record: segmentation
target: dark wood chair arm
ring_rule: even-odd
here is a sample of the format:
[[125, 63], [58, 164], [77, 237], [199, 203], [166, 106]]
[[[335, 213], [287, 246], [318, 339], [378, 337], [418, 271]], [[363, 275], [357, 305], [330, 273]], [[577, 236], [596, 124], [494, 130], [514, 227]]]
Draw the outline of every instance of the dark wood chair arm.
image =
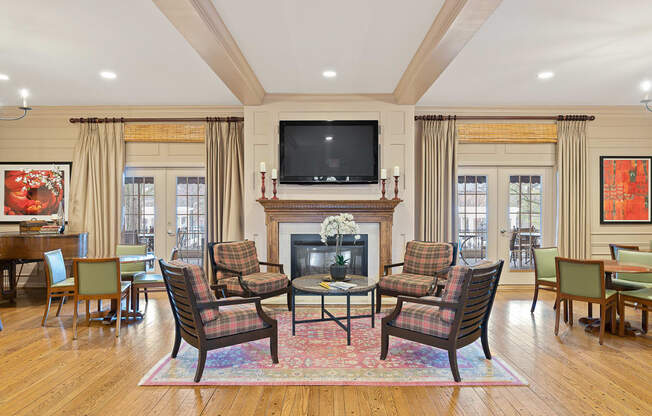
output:
[[216, 263], [214, 273], [216, 274], [217, 271], [219, 271], [235, 275], [241, 275], [241, 272], [236, 270], [230, 269], [223, 265], [219, 263]]
[[217, 293], [221, 291], [223, 296], [226, 297], [226, 291], [227, 285], [222, 283], [215, 283], [217, 284], [212, 284], [210, 285], [210, 289], [214, 291], [216, 297], [220, 299], [220, 295]]
[[386, 276], [388, 275], [388, 271], [389, 269], [394, 267], [403, 266], [404, 264], [404, 262], [399, 262], [401, 263], [397, 263], [385, 265], [383, 266], [384, 272], [384, 276]]
[[281, 274], [285, 274], [284, 272], [284, 268], [283, 264], [273, 263], [269, 262], [265, 262], [259, 261], [259, 264], [262, 265], [269, 266], [278, 267]]

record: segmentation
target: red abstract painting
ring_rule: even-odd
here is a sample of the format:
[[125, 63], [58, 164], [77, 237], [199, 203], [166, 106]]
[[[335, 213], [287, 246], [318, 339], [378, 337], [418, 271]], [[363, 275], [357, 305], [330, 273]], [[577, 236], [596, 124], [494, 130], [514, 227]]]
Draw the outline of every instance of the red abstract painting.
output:
[[650, 197], [650, 178], [651, 158], [645, 157], [601, 157], [601, 177], [602, 181], [601, 198], [601, 223], [640, 223], [651, 222]]

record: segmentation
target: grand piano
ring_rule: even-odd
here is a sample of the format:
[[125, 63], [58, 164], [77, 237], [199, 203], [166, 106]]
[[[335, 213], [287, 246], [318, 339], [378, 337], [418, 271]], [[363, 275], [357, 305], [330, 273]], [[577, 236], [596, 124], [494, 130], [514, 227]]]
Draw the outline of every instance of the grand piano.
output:
[[17, 279], [16, 266], [24, 264], [43, 261], [43, 252], [61, 249], [64, 259], [71, 259], [77, 257], [86, 257], [88, 244], [88, 233], [42, 234], [35, 234], [12, 232], [1, 232], [0, 237], [0, 295], [6, 299], [15, 300], [16, 294]]

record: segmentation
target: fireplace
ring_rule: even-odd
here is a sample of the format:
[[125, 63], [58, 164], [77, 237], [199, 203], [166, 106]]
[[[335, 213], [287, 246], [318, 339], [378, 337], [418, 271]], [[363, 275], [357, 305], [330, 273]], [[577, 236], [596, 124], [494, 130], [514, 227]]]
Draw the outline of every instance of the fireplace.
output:
[[[290, 242], [291, 244], [291, 278], [314, 274], [328, 274], [335, 255], [335, 240], [331, 238], [326, 245], [321, 240], [319, 234], [291, 234]], [[341, 252], [344, 257], [349, 260], [347, 273], [365, 276], [368, 275], [368, 234], [359, 234], [360, 238], [356, 241], [353, 236], [345, 236], [342, 243]]]

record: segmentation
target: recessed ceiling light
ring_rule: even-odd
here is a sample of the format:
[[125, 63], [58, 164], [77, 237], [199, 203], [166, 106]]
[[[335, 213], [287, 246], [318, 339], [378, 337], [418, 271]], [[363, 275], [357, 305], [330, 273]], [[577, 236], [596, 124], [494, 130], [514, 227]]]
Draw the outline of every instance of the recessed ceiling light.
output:
[[321, 74], [326, 78], [332, 78], [336, 77], [337, 73], [335, 71], [331, 70], [326, 70]]
[[0, 80], [6, 81], [9, 80], [9, 76], [5, 74], [1, 74], [0, 72]]
[[100, 76], [106, 79], [114, 79], [117, 77], [116, 73], [115, 73], [111, 71], [101, 71], [100, 74]]
[[543, 80], [552, 78], [555, 75], [554, 72], [548, 71], [542, 71], [544, 72], [539, 72], [537, 75], [538, 78]]
[[333, 139], [333, 137], [331, 136], [326, 136], [325, 139], [327, 141], [332, 141]]
[[648, 80], [645, 80], [641, 82], [640, 87], [644, 92], [649, 92], [652, 88], [652, 81]]

